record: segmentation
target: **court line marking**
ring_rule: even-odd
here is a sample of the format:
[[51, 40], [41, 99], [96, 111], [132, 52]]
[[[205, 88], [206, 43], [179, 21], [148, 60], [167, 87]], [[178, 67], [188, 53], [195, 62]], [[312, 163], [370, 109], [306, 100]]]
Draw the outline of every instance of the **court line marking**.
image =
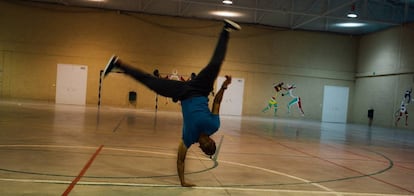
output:
[[[232, 162], [228, 161], [217, 161], [223, 163], [241, 166], [242, 167], [247, 167], [253, 169], [261, 170], [262, 171], [279, 175], [295, 179], [315, 186], [324, 190], [332, 193], [336, 193], [333, 190], [317, 183], [314, 183], [308, 180], [291, 175], [276, 171], [264, 168], [249, 165], [245, 164]], [[137, 150], [127, 149], [117, 148], [105, 147], [105, 149], [110, 150], [115, 150], [127, 152], [141, 152], [151, 154], [155, 154], [169, 156], [176, 156], [171, 154], [167, 153], [158, 152], [142, 150]], [[57, 145], [0, 145], [0, 147], [7, 147], [11, 146], [16, 147], [50, 147], [55, 148], [53, 147], [65, 148], [65, 146]], [[210, 159], [191, 156], [187, 157], [198, 159], [206, 160], [210, 160]], [[69, 146], [70, 148], [74, 148], [73, 146]], [[78, 147], [75, 148], [82, 148], [82, 146]], [[216, 161], [218, 160], [214, 160], [212, 161]]]
[[[287, 177], [301, 181], [307, 184], [310, 184], [329, 192], [331, 194], [341, 195], [340, 194], [340, 193], [334, 191], [324, 186], [319, 184], [318, 182], [314, 182], [295, 176], [280, 172], [260, 167], [245, 164], [228, 161], [217, 161], [219, 162], [242, 167], [247, 167], [253, 169], [260, 170], [266, 172], [275, 174]], [[60, 148], [72, 148], [85, 149], [89, 149], [93, 148], [96, 149], [96, 147], [82, 146], [72, 146], [52, 145], [0, 145], [0, 147], [38, 147], [45, 148], [43, 147]], [[166, 153], [150, 151], [145, 150], [127, 149], [117, 148], [105, 147], [105, 149], [110, 150], [118, 151], [131, 152], [139, 152], [151, 154], [155, 154], [167, 156], [175, 156], [175, 154]], [[196, 159], [208, 160], [212, 160], [211, 159], [199, 157], [192, 156], [188, 156], [188, 157]], [[219, 188], [230, 188], [230, 186], [226, 186], [228, 187], [216, 187]], [[171, 186], [169, 185], [164, 185], [167, 186]]]
[[[212, 190], [226, 190], [237, 191], [260, 192], [286, 193], [312, 194], [317, 195], [337, 195], [337, 194], [345, 196], [345, 195], [360, 196], [410, 196], [412, 195], [400, 194], [394, 194], [372, 193], [345, 192], [337, 192], [315, 191], [300, 190], [278, 189], [268, 189], [248, 188], [226, 187], [209, 187], [198, 186], [194, 187], [188, 188], [189, 189]], [[140, 187], [148, 187], [177, 188], [188, 189], [177, 185], [150, 184], [128, 183], [99, 182], [90, 182], [82, 181], [77, 183], [79, 185], [102, 186], [117, 186]], [[28, 179], [18, 179], [4, 178], [0, 178], [0, 181], [14, 182], [35, 183], [58, 184], [70, 184], [72, 181], [56, 180], [50, 180]]]
[[[379, 171], [370, 174], [358, 176], [354, 176], [337, 179], [327, 180], [312, 181], [312, 183], [322, 183], [339, 181], [365, 177], [382, 173], [390, 168], [391, 166]], [[116, 179], [125, 179], [146, 178], [150, 178], [165, 177], [176, 176], [176, 174], [168, 174], [170, 175], [139, 177], [135, 176], [127, 177], [123, 177], [103, 176], [99, 177], [93, 176], [85, 176], [85, 178]], [[292, 185], [307, 184], [311, 184], [304, 182], [289, 183], [265, 184], [246, 185], [248, 184], [241, 185], [241, 184], [229, 186], [230, 187], [246, 187], [269, 186]], [[0, 168], [1, 171], [12, 172], [23, 173], [33, 175], [45, 175], [49, 176], [70, 177], [76, 177], [74, 176], [65, 175], [51, 174], [40, 173], [30, 172], [26, 172], [13, 170], [3, 169]], [[185, 173], [189, 175], [197, 173], [202, 173], [213, 169], [218, 166], [218, 162], [214, 159], [214, 164], [212, 167], [197, 171]], [[146, 151], [143, 153], [150, 153], [154, 154], [158, 153], [159, 154], [169, 156], [173, 156], [172, 154], [155, 152], [153, 151]], [[374, 153], [384, 158], [384, 159], [389, 160], [392, 166], [392, 161], [384, 155], [374, 151], [371, 151]], [[136, 150], [120, 149], [114, 148], [105, 148], [110, 149], [116, 151], [138, 151]], [[76, 146], [79, 148], [86, 148], [84, 149], [92, 148], [96, 149], [96, 147]], [[198, 157], [189, 156], [195, 159], [198, 159], [209, 160]], [[12, 145], [22, 147], [29, 145]], [[47, 145], [35, 145], [41, 147]], [[1, 147], [6, 145], [0, 145]], [[65, 147], [65, 148], [69, 148], [69, 146]]]
[[[277, 144], [286, 148], [306, 155], [320, 160], [324, 161], [328, 163], [354, 172], [359, 174], [370, 178], [388, 185], [394, 187], [398, 188], [405, 191], [412, 193], [414, 193], [414, 191], [412, 191], [408, 189], [403, 187], [389, 182], [376, 177], [373, 175], [377, 175], [375, 174], [369, 175], [356, 169], [351, 168], [337, 163], [322, 157], [303, 151], [291, 146], [278, 142]], [[390, 164], [388, 168], [382, 172], [380, 173], [387, 171], [393, 167], [394, 165], [392, 160], [384, 156], [382, 157], [387, 158]], [[379, 154], [371, 150], [366, 149], [366, 150], [374, 153]]]
[[213, 160], [216, 162], [217, 162], [217, 160], [220, 150], [221, 146], [223, 141], [224, 135], [222, 135], [218, 146], [217, 149], [217, 150], [212, 159]]
[[273, 170], [268, 169], [260, 167], [239, 163], [227, 161], [218, 161], [220, 162], [228, 164], [240, 166], [263, 171], [266, 172], [283, 176], [301, 181], [315, 186], [327, 191], [334, 192], [336, 192], [326, 187], [319, 184], [320, 183], [315, 183], [308, 180], [284, 173]]
[[[253, 169], [261, 170], [262, 171], [279, 175], [295, 179], [315, 186], [329, 192], [335, 193], [335, 191], [317, 183], [314, 183], [308, 180], [291, 175], [276, 171], [264, 168], [253, 166], [245, 164], [232, 162], [228, 161], [217, 160], [215, 161], [233, 165], [237, 165], [243, 167], [247, 167]], [[109, 147], [104, 149], [109, 149], [122, 151], [137, 152], [142, 152], [150, 154], [158, 154], [163, 155], [172, 156], [171, 154], [165, 153], [156, 152], [140, 150], [134, 150], [115, 148], [111, 148]], [[186, 156], [192, 158], [205, 160], [209, 160], [211, 159], [197, 157], [193, 156]]]
[[82, 169], [78, 175], [70, 184], [67, 188], [62, 195], [66, 196], [67, 195], [68, 195], [79, 181], [83, 176], [92, 164], [96, 157], [102, 149], [103, 147], [103, 145], [101, 145], [92, 156], [86, 164]]
[[127, 115], [126, 113], [124, 116], [123, 114], [123, 116], [119, 121], [115, 127], [114, 127], [112, 131], [113, 133], [117, 131], [121, 125], [124, 120], [126, 119]]
[[[372, 158], [372, 157], [365, 156], [360, 154], [356, 152], [354, 152], [350, 150], [343, 150], [346, 151], [348, 153], [352, 154], [356, 156], [371, 160], [379, 162], [387, 162], [382, 160]], [[396, 163], [399, 161], [393, 161], [394, 164], [393, 165], [397, 167], [403, 168], [409, 170], [414, 170], [414, 168], [405, 167], [404, 165], [398, 164]], [[326, 143], [325, 145], [331, 148], [338, 149], [338, 147], [334, 145]], [[367, 150], [366, 148], [365, 150]]]

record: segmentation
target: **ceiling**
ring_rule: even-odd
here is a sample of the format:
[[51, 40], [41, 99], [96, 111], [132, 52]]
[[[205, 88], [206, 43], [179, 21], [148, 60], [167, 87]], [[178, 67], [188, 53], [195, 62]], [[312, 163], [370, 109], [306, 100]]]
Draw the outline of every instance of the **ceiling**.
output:
[[[241, 23], [258, 24], [273, 27], [278, 27], [296, 30], [306, 30], [339, 33], [344, 34], [359, 35], [371, 33], [392, 27], [414, 22], [414, 0], [233, 0], [233, 5], [224, 5], [221, 0], [20, 0], [34, 2], [58, 4], [64, 6], [84, 7], [153, 14], [191, 18], [197, 18], [219, 20], [217, 19], [228, 18]], [[219, 16], [211, 13], [218, 11], [223, 11], [232, 12], [233, 16]], [[350, 11], [354, 11], [358, 14], [358, 18], [349, 18], [345, 15]], [[344, 23], [354, 27], [343, 27]]]

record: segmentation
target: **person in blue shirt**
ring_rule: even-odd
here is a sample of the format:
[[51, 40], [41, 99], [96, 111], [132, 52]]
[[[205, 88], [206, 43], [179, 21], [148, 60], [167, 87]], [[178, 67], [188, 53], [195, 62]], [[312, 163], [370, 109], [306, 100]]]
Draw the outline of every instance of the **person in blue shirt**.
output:
[[163, 96], [172, 98], [176, 101], [181, 101], [183, 119], [182, 140], [179, 145], [178, 149], [177, 164], [177, 171], [182, 187], [196, 186], [194, 184], [186, 182], [184, 176], [185, 160], [187, 152], [191, 145], [198, 142], [201, 149], [205, 154], [211, 156], [215, 154], [216, 150], [216, 145], [214, 140], [209, 137], [220, 128], [219, 112], [220, 106], [224, 92], [231, 82], [231, 76], [227, 76], [220, 89], [215, 96], [211, 112], [208, 107], [208, 96], [213, 89], [213, 86], [220, 70], [225, 57], [230, 32], [236, 30], [242, 29], [238, 24], [232, 21], [225, 19], [223, 28], [221, 32], [212, 57], [207, 65], [189, 81], [184, 81], [170, 80], [163, 78], [157, 77], [144, 71], [134, 67], [122, 61], [115, 55], [111, 57], [103, 72], [102, 77], [106, 77], [113, 70], [120, 70], [125, 74], [137, 80], [158, 94]]

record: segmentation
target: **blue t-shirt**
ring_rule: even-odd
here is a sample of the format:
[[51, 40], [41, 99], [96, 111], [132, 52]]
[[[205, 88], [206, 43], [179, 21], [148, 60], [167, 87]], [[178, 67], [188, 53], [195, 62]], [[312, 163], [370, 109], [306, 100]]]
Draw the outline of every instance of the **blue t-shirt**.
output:
[[208, 107], [208, 98], [200, 96], [201, 97], [193, 97], [181, 101], [182, 110], [183, 118], [183, 125], [182, 138], [185, 145], [188, 149], [192, 144], [197, 143], [201, 132], [210, 136], [216, 132], [220, 126], [219, 115], [212, 114]]

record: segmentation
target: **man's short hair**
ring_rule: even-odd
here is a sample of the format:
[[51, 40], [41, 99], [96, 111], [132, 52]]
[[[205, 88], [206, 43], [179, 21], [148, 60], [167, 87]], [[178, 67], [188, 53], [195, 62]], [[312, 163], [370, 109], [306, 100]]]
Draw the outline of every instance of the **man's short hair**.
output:
[[201, 145], [200, 146], [200, 147], [205, 154], [211, 156], [215, 154], [216, 150], [216, 146], [215, 141], [211, 139], [210, 141]]

